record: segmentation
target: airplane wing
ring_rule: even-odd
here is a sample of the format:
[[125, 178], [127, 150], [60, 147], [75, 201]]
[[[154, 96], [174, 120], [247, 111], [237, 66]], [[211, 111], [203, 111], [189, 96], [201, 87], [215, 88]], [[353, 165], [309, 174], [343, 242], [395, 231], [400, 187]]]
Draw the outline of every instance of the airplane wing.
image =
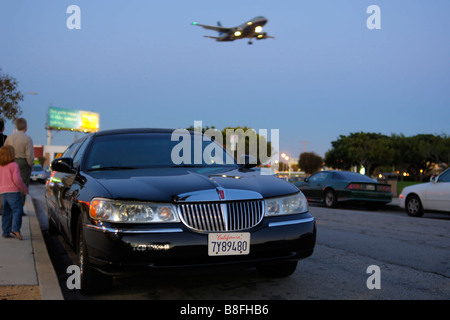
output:
[[203, 36], [206, 38], [219, 40], [220, 38], [221, 37], [207, 36]]
[[200, 26], [206, 29], [211, 30], [218, 31], [216, 32], [223, 33], [227, 33], [231, 31], [232, 29], [233, 28], [228, 28], [220, 26], [216, 26], [206, 25], [200, 24], [196, 22], [193, 22], [192, 25]]

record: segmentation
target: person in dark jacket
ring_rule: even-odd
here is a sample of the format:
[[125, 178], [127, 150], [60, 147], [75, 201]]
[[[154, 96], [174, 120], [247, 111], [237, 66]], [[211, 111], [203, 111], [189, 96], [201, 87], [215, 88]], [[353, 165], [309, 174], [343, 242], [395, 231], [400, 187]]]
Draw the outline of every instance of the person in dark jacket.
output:
[[4, 124], [4, 120], [2, 119], [0, 119], [0, 148], [3, 147], [4, 143], [6, 140], [7, 136], [3, 134], [5, 128]]
[[[2, 119], [0, 119], [0, 148], [3, 147], [4, 143], [6, 140], [7, 136], [3, 134], [5, 128], [4, 124], [4, 120]], [[0, 197], [0, 215], [2, 215], [2, 209], [1, 194]]]
[[[27, 123], [26, 119], [22, 118], [15, 119], [16, 132], [8, 136], [6, 140], [4, 146], [9, 145], [14, 147], [15, 153], [15, 161], [18, 165], [20, 170], [21, 176], [25, 185], [28, 187], [29, 185], [31, 173], [34, 162], [34, 152], [32, 139], [26, 134], [27, 128]], [[25, 195], [26, 194], [22, 193], [22, 201], [25, 205]]]

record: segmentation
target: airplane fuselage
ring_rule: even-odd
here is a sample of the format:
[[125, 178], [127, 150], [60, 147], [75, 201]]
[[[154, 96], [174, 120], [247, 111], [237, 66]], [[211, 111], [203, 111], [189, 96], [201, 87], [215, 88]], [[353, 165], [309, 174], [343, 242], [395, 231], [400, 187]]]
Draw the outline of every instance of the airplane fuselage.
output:
[[200, 24], [196, 22], [191, 24], [205, 28], [205, 29], [217, 31], [220, 34], [217, 36], [206, 36], [204, 37], [214, 39], [217, 41], [232, 41], [240, 39], [249, 38], [249, 44], [251, 44], [253, 38], [259, 40], [269, 38], [274, 38], [273, 36], [269, 36], [267, 33], [262, 31], [262, 27], [269, 21], [265, 17], [261, 16], [258, 16], [236, 27], [229, 28], [227, 27], [223, 27], [219, 21], [217, 26], [208, 25]]
[[267, 23], [267, 19], [263, 17], [257, 17], [253, 19], [234, 28], [233, 28], [232, 32], [227, 33], [218, 38], [217, 41], [233, 41], [238, 39], [247, 38], [257, 38], [262, 31], [262, 27]]

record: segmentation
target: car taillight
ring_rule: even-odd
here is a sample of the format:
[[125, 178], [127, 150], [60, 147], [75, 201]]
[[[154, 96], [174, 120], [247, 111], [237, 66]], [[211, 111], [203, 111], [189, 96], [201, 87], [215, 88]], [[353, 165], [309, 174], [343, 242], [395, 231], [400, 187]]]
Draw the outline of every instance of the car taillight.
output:
[[384, 192], [391, 192], [391, 186], [387, 185], [389, 186], [381, 186], [381, 190]]
[[347, 189], [357, 190], [361, 190], [362, 188], [361, 184], [358, 184], [353, 183], [349, 184], [346, 188]]

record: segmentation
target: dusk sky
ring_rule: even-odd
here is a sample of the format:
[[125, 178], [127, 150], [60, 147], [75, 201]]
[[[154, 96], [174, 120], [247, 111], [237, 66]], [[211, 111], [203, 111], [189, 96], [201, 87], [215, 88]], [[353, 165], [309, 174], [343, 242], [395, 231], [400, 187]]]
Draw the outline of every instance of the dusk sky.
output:
[[[170, 1], [135, 0], [129, 1], [93, 0], [1, 0], [0, 5], [0, 69], [18, 81], [24, 100], [19, 104], [28, 123], [28, 132], [37, 146], [46, 144], [46, 122], [48, 106], [89, 111], [100, 113], [100, 130], [131, 127], [186, 128], [198, 122], [221, 129], [230, 126], [247, 126], [257, 129], [280, 129], [280, 151], [297, 159], [304, 148], [300, 141], [307, 141], [306, 150], [323, 156], [339, 136], [362, 131], [411, 136], [421, 133], [450, 135], [450, 0], [338, 0], [222, 1], [210, 0]], [[192, 22], [214, 25], [220, 20], [224, 27], [236, 26], [256, 16], [264, 16], [269, 20], [263, 31], [275, 37], [247, 44], [247, 40], [220, 42], [202, 37], [206, 35], [216, 36], [216, 32], [191, 25]], [[71, 15], [65, 12], [70, 5], [77, 5], [81, 10], [81, 30], [69, 29], [65, 23]], [[377, 5], [381, 10], [380, 29], [370, 30], [365, 23], [371, 15], [365, 11], [371, 5]], [[70, 132], [54, 132], [53, 145], [69, 145], [76, 135]], [[7, 120], [5, 134], [12, 134], [13, 124]]]

